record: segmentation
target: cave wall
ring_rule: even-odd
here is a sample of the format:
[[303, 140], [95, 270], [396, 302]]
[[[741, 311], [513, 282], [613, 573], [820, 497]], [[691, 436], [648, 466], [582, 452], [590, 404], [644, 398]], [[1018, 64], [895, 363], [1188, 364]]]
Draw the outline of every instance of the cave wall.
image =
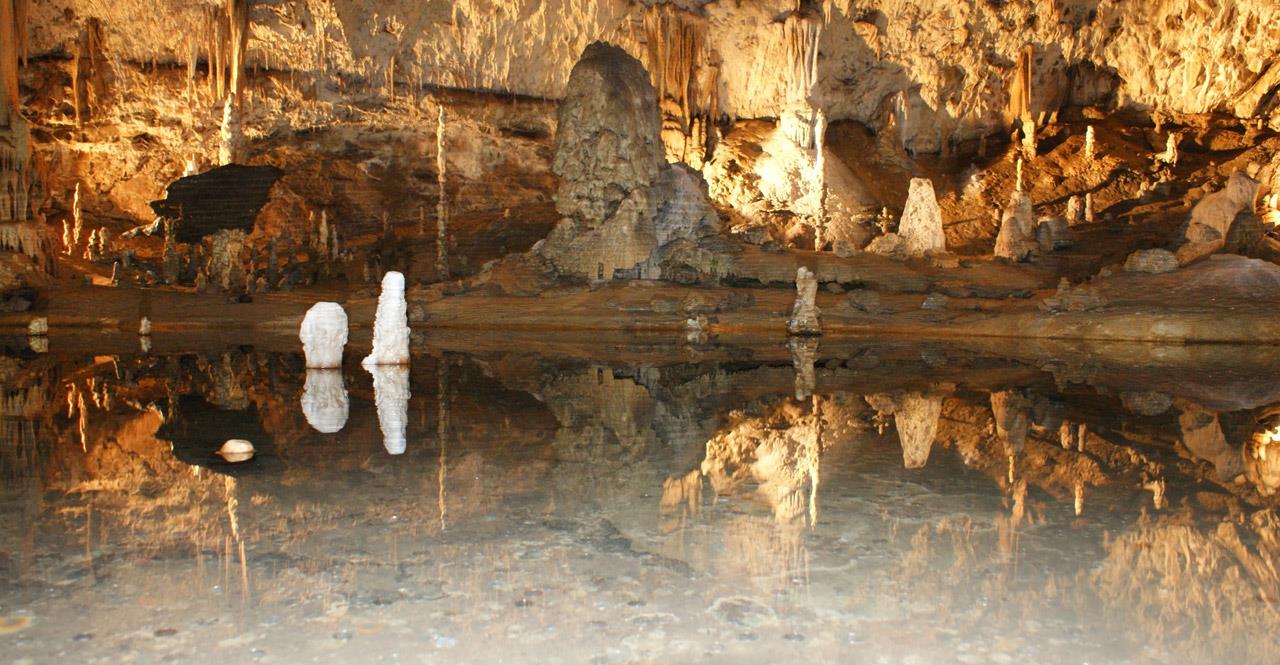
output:
[[[825, 110], [830, 120], [849, 119], [882, 126], [889, 99], [902, 91], [907, 112], [904, 140], [917, 150], [936, 150], [941, 134], [964, 139], [1002, 126], [1020, 50], [1032, 44], [1031, 110], [1051, 111], [1063, 102], [1115, 104], [1172, 113], [1227, 112], [1242, 116], [1277, 113], [1271, 92], [1280, 82], [1280, 6], [1269, 0], [1166, 0], [1147, 2], [1116, 0], [985, 0], [963, 3], [942, 0], [829, 0], [825, 3], [772, 0], [749, 2], [678, 0], [665, 10], [690, 17], [688, 21], [652, 21], [649, 3], [620, 0], [390, 0], [373, 7], [355, 0], [263, 1], [253, 7], [247, 67], [291, 70], [316, 77], [366, 81], [372, 90], [384, 86], [390, 72], [401, 87], [433, 85], [553, 98], [562, 97], [570, 70], [587, 44], [598, 39], [618, 43], [668, 79], [689, 78], [714, 67], [718, 76], [700, 82], [718, 110], [735, 118], [780, 117], [804, 100]], [[33, 54], [60, 52], [78, 34], [84, 18], [100, 18], [115, 56], [126, 60], [182, 64], [208, 55], [209, 5], [96, 0], [36, 0], [31, 8], [30, 39]], [[654, 48], [655, 36], [675, 49]]]

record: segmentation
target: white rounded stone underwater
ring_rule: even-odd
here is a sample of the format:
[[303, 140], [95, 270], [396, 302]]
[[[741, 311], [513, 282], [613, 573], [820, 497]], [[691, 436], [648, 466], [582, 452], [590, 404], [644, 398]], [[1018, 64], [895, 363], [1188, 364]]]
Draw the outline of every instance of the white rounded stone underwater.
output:
[[341, 367], [345, 345], [348, 339], [348, 317], [341, 305], [331, 302], [318, 302], [307, 311], [300, 328], [299, 336], [302, 343], [308, 369], [325, 369]]
[[217, 452], [218, 455], [228, 462], [233, 463], [243, 462], [253, 458], [255, 451], [253, 444], [249, 441], [244, 439], [229, 439], [221, 446]]

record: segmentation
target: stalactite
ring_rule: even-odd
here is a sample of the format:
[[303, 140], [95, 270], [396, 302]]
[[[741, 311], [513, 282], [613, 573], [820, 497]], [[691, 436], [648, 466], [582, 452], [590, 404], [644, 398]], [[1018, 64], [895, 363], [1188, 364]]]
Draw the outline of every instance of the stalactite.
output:
[[96, 111], [102, 107], [107, 93], [107, 66], [101, 24], [95, 17], [86, 22], [74, 46], [72, 65], [72, 94], [76, 125], [81, 127], [85, 120], [92, 118]]
[[229, 62], [230, 90], [235, 96], [237, 108], [243, 103], [245, 79], [245, 61], [249, 32], [249, 10], [252, 0], [226, 0], [226, 14], [229, 26], [228, 40], [229, 44]]
[[25, 62], [27, 54], [26, 28], [28, 7], [28, 0], [0, 0], [0, 221], [24, 221], [28, 218], [30, 193], [33, 182], [30, 171], [31, 161], [30, 138], [28, 126], [21, 113], [21, 102], [18, 83], [19, 61]]
[[1032, 61], [1034, 54], [1034, 47], [1028, 43], [1019, 53], [1013, 77], [1009, 90], [1009, 103], [1006, 109], [1005, 119], [1007, 124], [1012, 124], [1020, 122], [1031, 117], [1032, 71]]

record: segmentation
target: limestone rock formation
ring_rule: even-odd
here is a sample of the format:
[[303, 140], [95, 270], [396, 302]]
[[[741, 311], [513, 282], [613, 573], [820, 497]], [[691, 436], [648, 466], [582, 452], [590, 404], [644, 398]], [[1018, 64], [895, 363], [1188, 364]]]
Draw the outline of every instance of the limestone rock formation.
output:
[[1167, 250], [1157, 249], [1136, 250], [1126, 258], [1123, 268], [1126, 272], [1138, 272], [1156, 274], [1171, 272], [1178, 269], [1179, 263], [1174, 253]]
[[407, 365], [410, 360], [409, 346], [410, 330], [407, 317], [404, 275], [395, 271], [389, 271], [383, 278], [375, 317], [372, 352], [361, 362], [366, 367], [385, 365]]
[[227, 97], [224, 104], [222, 122], [219, 134], [219, 159], [218, 164], [223, 166], [245, 161], [245, 151], [243, 130], [241, 124], [240, 112], [234, 92]]
[[1045, 219], [1041, 219], [1037, 225], [1035, 234], [1037, 245], [1043, 254], [1070, 248], [1075, 244], [1075, 239], [1067, 219], [1062, 217], [1052, 217]]
[[344, 428], [349, 416], [349, 399], [340, 369], [308, 369], [301, 399], [301, 407], [308, 424], [318, 432], [327, 434], [339, 432]]
[[1002, 215], [1000, 228], [995, 243], [995, 256], [1017, 261], [1025, 261], [1037, 250], [1036, 229], [1031, 199], [1025, 192], [1015, 191]]
[[390, 455], [399, 455], [405, 452], [407, 445], [408, 405], [411, 396], [409, 378], [409, 368], [404, 365], [365, 365], [372, 376], [375, 402], [379, 423], [384, 439], [384, 447]]
[[790, 318], [787, 323], [787, 332], [791, 335], [821, 335], [820, 311], [815, 302], [818, 284], [814, 273], [805, 267], [799, 267], [796, 274], [796, 287], [797, 293]]
[[699, 174], [686, 167], [666, 165], [656, 97], [642, 64], [617, 47], [596, 42], [587, 48], [571, 74], [565, 97], [560, 106], [553, 171], [561, 178], [555, 206], [563, 218], [539, 250], [560, 272], [596, 280], [612, 280], [616, 274], [647, 278], [661, 277], [661, 269], [654, 251], [679, 240], [695, 241], [718, 232], [718, 217], [708, 200], [706, 186]]
[[1207, 195], [1200, 200], [1192, 210], [1185, 235], [1186, 241], [1193, 244], [1213, 242], [1226, 239], [1231, 226], [1237, 215], [1243, 210], [1252, 210], [1260, 183], [1241, 171], [1235, 171], [1230, 176], [1225, 187], [1221, 190]]
[[910, 256], [921, 256], [933, 252], [942, 252], [946, 250], [941, 214], [931, 180], [923, 178], [911, 178], [909, 191], [897, 233], [903, 242], [904, 251]]
[[307, 312], [300, 327], [300, 339], [303, 345], [306, 367], [310, 369], [337, 368], [342, 365], [344, 347], [348, 339], [348, 317], [340, 304], [330, 302], [315, 303]]

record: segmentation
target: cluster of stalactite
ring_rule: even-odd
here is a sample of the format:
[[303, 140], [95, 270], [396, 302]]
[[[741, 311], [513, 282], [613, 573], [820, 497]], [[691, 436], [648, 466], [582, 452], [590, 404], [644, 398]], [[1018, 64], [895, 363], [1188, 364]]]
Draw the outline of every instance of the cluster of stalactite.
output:
[[821, 10], [807, 8], [803, 2], [801, 7], [788, 15], [782, 23], [785, 68], [783, 74], [785, 81], [787, 112], [799, 115], [794, 118], [782, 118], [781, 126], [791, 140], [800, 147], [811, 148], [815, 147], [814, 130], [818, 122], [819, 112], [810, 97], [817, 79], [819, 45], [825, 23]]
[[28, 202], [32, 183], [30, 175], [30, 137], [27, 125], [20, 113], [21, 101], [18, 85], [18, 70], [20, 62], [26, 63], [27, 54], [26, 24], [28, 11], [28, 0], [0, 0], [0, 221], [25, 221], [28, 217]]
[[719, 57], [708, 43], [708, 24], [706, 18], [671, 4], [656, 4], [646, 8], [641, 18], [643, 35], [633, 35], [633, 39], [643, 43], [642, 53], [664, 114], [664, 128], [677, 128], [686, 138], [682, 152], [689, 153], [691, 149], [701, 149], [701, 155], [681, 154], [681, 160], [709, 159], [717, 139], [716, 127], [721, 115], [719, 92], [720, 86]]
[[[203, 35], [208, 65], [208, 87], [210, 95], [220, 100], [233, 93], [238, 104], [242, 100], [245, 80], [244, 65], [249, 33], [249, 14], [250, 0], [227, 0], [222, 10], [211, 7], [206, 11], [206, 23]], [[190, 58], [192, 65], [198, 59], [197, 48], [193, 40]], [[194, 67], [190, 67], [189, 74], [194, 79]]]
[[85, 120], [92, 117], [95, 111], [103, 105], [108, 89], [108, 69], [100, 20], [91, 17], [83, 28], [80, 35], [73, 48], [72, 69], [72, 91], [76, 125], [81, 126]]

